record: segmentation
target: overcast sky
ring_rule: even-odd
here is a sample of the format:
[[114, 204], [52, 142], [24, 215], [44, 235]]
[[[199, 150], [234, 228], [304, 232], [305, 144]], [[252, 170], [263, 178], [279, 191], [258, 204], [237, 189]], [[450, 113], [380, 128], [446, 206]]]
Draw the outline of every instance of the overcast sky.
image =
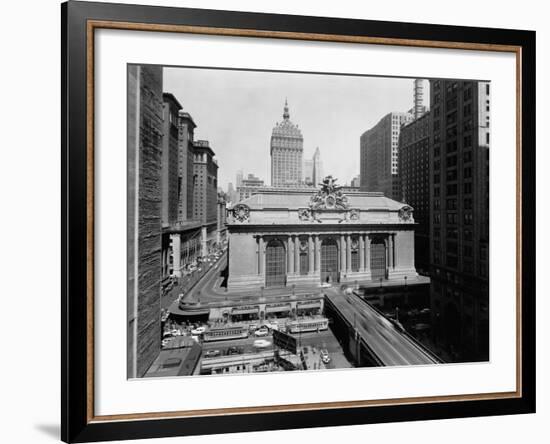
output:
[[284, 73], [188, 68], [164, 68], [164, 91], [174, 94], [185, 110], [191, 114], [196, 124], [195, 139], [209, 140], [219, 162], [218, 183], [226, 191], [228, 182], [234, 183], [237, 170], [243, 170], [244, 174], [253, 173], [270, 185], [270, 140], [273, 127], [282, 120], [284, 101], [288, 99], [291, 121], [299, 126], [304, 138], [304, 158], [311, 158], [317, 145], [320, 149], [325, 175], [331, 174], [339, 179], [339, 184], [349, 183], [353, 177], [359, 174], [359, 139], [361, 134], [375, 124], [387, 113], [393, 111], [405, 112], [413, 107], [413, 79], [407, 79], [330, 75]]

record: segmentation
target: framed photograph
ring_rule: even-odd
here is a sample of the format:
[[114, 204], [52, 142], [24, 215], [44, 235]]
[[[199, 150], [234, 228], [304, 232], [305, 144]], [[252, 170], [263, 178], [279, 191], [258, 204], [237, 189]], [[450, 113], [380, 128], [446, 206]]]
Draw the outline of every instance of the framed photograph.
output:
[[69, 1], [62, 5], [62, 254], [62, 440], [81, 442], [527, 413], [535, 412], [535, 32], [525, 31]]

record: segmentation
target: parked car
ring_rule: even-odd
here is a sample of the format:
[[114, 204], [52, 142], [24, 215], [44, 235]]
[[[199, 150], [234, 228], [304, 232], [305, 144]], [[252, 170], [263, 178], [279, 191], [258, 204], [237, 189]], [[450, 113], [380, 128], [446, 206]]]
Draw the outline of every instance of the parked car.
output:
[[321, 285], [322, 288], [330, 288], [332, 285], [328, 282], [323, 282]]
[[322, 349], [320, 353], [321, 359], [323, 363], [328, 364], [331, 360], [330, 356], [329, 355], [327, 350], [326, 349]]
[[192, 330], [191, 329], [191, 334], [194, 335], [199, 335], [203, 334], [206, 330], [206, 327], [201, 326], [196, 328]]
[[260, 337], [266, 336], [269, 334], [269, 330], [264, 326], [262, 326], [262, 327], [255, 331], [254, 334], [255, 336]]
[[255, 340], [253, 344], [255, 348], [265, 348], [270, 346], [271, 344], [271, 342], [267, 340], [263, 339], [257, 339], [259, 340]]
[[232, 346], [228, 348], [226, 354], [228, 355], [232, 355], [239, 354], [240, 352], [239, 348], [235, 346]]
[[216, 350], [218, 349], [214, 350], [209, 350], [204, 354], [205, 358], [210, 358], [220, 356], [221, 354], [220, 350]]

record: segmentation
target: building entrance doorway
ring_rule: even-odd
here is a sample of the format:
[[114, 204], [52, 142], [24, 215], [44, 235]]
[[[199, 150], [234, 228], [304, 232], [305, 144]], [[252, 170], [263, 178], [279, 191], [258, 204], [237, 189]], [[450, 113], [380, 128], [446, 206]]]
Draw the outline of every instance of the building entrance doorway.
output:
[[286, 257], [284, 245], [280, 240], [272, 240], [267, 243], [266, 250], [265, 277], [266, 275], [266, 287], [286, 286]]
[[385, 279], [386, 277], [386, 249], [385, 242], [383, 238], [375, 238], [371, 240], [370, 257], [370, 264], [371, 270], [372, 280], [379, 280], [380, 278]]
[[321, 283], [330, 283], [338, 281], [338, 245], [334, 239], [329, 238], [322, 241], [321, 248]]

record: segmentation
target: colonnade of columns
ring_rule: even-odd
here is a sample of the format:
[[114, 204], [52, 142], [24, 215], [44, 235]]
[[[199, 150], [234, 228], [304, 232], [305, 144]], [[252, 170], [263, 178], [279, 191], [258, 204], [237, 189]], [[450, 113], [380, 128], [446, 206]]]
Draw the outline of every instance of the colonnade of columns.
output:
[[[378, 236], [382, 234], [356, 233], [349, 233], [343, 234], [336, 233], [332, 234], [291, 234], [283, 236], [263, 235], [257, 235], [257, 257], [256, 274], [265, 276], [265, 258], [267, 245], [270, 239], [278, 239], [284, 243], [286, 253], [286, 272], [288, 276], [319, 276], [321, 271], [321, 248], [322, 240], [328, 238], [334, 239], [338, 243], [339, 257], [339, 272], [343, 275], [352, 275], [356, 273], [370, 273], [371, 263], [371, 241], [374, 236]], [[395, 268], [395, 234], [385, 233], [384, 243], [386, 251], [386, 268]], [[301, 270], [300, 252], [300, 245], [303, 241], [307, 247], [307, 271]], [[356, 251], [358, 255], [358, 268], [352, 266], [352, 251]]]

